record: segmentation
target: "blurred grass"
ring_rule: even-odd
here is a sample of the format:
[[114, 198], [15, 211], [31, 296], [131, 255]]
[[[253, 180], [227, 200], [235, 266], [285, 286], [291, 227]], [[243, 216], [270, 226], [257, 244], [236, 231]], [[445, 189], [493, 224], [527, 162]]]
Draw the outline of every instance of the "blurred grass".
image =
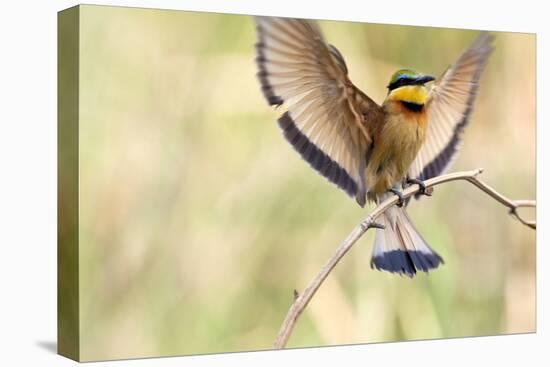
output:
[[[81, 15], [80, 200], [81, 355], [84, 360], [220, 352], [269, 348], [291, 301], [293, 289], [302, 289], [340, 242], [367, 212], [311, 170], [283, 139], [275, 121], [280, 112], [267, 107], [255, 79], [254, 28], [250, 17], [242, 16], [126, 8], [83, 6]], [[337, 267], [303, 314], [289, 343], [291, 347], [527, 332], [535, 331], [535, 233], [514, 221], [504, 208], [464, 182], [437, 187], [434, 198], [410, 205], [410, 212], [425, 239], [443, 256], [447, 264], [428, 276], [421, 274], [411, 280], [369, 269], [372, 234], [367, 234]], [[477, 106], [453, 170], [486, 168], [483, 179], [511, 198], [535, 198], [535, 40], [534, 35], [497, 33], [496, 50], [483, 77]], [[398, 68], [409, 67], [438, 75], [476, 35], [473, 31], [331, 22], [321, 22], [327, 39], [341, 50], [348, 63], [351, 80], [381, 104], [390, 74]]]

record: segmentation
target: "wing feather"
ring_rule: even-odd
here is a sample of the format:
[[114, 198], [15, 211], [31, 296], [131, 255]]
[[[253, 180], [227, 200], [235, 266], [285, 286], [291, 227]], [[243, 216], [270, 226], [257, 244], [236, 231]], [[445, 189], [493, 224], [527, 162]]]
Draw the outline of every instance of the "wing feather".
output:
[[287, 111], [277, 120], [286, 139], [307, 162], [322, 175], [358, 201], [359, 205], [364, 205], [366, 192], [364, 176], [367, 153], [371, 146], [371, 126], [375, 121], [364, 121], [363, 116], [372, 116], [371, 120], [382, 117], [382, 108], [360, 91], [348, 80], [347, 67], [341, 54], [335, 47], [326, 43], [317, 22], [299, 19], [256, 17], [258, 41], [256, 45], [257, 54], [258, 76], [264, 95], [270, 105], [285, 105]]
[[449, 167], [456, 155], [460, 144], [461, 135], [470, 118], [476, 98], [479, 86], [478, 82], [492, 50], [493, 36], [486, 33], [481, 33], [468, 49], [463, 52], [454, 65], [449, 68], [438, 80], [428, 96], [427, 106], [428, 116], [428, 129], [425, 142], [408, 172], [409, 177], [424, 180], [440, 175]]

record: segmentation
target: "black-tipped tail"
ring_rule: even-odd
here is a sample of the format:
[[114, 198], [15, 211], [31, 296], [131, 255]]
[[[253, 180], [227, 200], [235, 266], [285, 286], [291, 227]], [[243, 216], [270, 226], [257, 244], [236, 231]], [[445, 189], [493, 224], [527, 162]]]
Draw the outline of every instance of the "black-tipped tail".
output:
[[412, 277], [416, 274], [417, 270], [427, 272], [438, 267], [439, 265], [444, 263], [442, 258], [436, 252], [424, 253], [414, 250], [404, 251], [406, 250], [393, 250], [388, 252], [384, 252], [379, 255], [373, 256], [371, 260], [371, 268], [376, 268], [377, 270], [381, 270], [408, 276]]
[[416, 229], [407, 214], [405, 208], [391, 207], [380, 218], [380, 224], [384, 225], [385, 229], [377, 229], [371, 262], [371, 267], [376, 269], [413, 277], [417, 271], [427, 272], [436, 268], [440, 265], [444, 263], [442, 258], [433, 250], [428, 245]]

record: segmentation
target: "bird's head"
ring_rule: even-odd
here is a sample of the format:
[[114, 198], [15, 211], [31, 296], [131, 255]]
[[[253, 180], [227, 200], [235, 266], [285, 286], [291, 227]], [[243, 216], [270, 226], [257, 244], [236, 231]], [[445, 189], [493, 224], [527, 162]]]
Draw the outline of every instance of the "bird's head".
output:
[[408, 69], [402, 69], [393, 74], [387, 87], [388, 89], [388, 93], [387, 100], [400, 101], [422, 106], [426, 102], [427, 91], [425, 84], [434, 80], [434, 77], [428, 75], [424, 75]]

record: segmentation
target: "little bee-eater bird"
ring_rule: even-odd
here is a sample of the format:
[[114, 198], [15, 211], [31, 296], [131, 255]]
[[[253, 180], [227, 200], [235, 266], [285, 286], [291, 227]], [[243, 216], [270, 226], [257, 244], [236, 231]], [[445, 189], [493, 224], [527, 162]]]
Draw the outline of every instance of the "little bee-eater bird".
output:
[[[303, 159], [322, 175], [352, 197], [363, 207], [367, 200], [378, 203], [393, 195], [399, 195], [399, 202], [384, 213], [380, 223], [385, 229], [377, 229], [370, 267], [412, 277], [419, 270], [426, 272], [439, 266], [444, 261], [426, 242], [415, 228], [403, 206], [404, 200], [398, 187], [418, 183], [421, 193], [425, 193], [423, 181], [445, 172], [456, 153], [462, 131], [467, 124], [476, 98], [480, 76], [492, 50], [492, 36], [482, 33], [438, 79], [407, 69], [399, 70], [391, 76], [385, 101], [380, 106], [354, 85], [348, 77], [348, 69], [342, 55], [337, 48], [326, 42], [317, 23], [309, 20], [265, 17], [256, 17], [258, 78], [264, 95], [270, 105], [285, 106], [286, 110], [278, 120], [285, 137]], [[429, 90], [426, 84], [433, 81], [434, 85]]]

